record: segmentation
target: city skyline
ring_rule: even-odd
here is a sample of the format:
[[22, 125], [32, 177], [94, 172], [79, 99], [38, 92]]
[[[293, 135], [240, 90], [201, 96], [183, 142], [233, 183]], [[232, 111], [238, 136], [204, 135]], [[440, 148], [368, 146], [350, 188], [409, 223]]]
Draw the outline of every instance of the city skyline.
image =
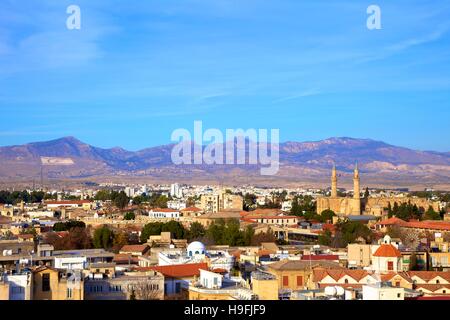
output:
[[448, 108], [450, 82], [448, 5], [438, 7], [419, 1], [376, 1], [381, 8], [382, 30], [368, 30], [366, 26], [368, 2], [364, 1], [317, 1], [310, 3], [291, 1], [251, 1], [244, 3], [233, 1], [150, 1], [129, 6], [123, 1], [96, 3], [80, 0], [75, 2], [81, 9], [81, 30], [66, 29], [67, 9], [72, 1], [4, 2], [0, 5], [0, 105], [5, 120], [0, 133], [0, 146], [15, 145], [36, 141], [46, 141], [66, 136], [74, 136], [87, 143], [105, 148], [119, 146], [133, 150], [170, 143], [170, 134], [177, 128], [191, 129], [193, 121], [202, 120], [208, 128], [254, 128], [280, 128], [280, 141], [315, 141], [333, 137], [367, 138], [419, 150], [449, 151], [450, 131], [446, 122], [450, 115]]

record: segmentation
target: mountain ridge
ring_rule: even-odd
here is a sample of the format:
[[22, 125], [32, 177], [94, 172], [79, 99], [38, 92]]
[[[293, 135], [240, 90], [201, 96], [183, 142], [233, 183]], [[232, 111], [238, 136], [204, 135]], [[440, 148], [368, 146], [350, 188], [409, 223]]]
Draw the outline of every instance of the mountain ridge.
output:
[[[34, 179], [40, 176], [43, 166], [49, 179], [80, 179], [92, 177], [99, 178], [109, 176], [125, 177], [182, 178], [194, 180], [202, 178], [236, 181], [242, 180], [243, 176], [256, 180], [260, 179], [259, 174], [260, 165], [174, 165], [171, 160], [171, 151], [174, 144], [168, 144], [130, 151], [118, 146], [111, 148], [99, 148], [83, 142], [72, 136], [68, 136], [56, 139], [11, 146], [0, 147], [0, 180], [19, 180]], [[402, 182], [416, 179], [424, 183], [433, 183], [450, 184], [450, 152], [422, 151], [396, 146], [377, 140], [346, 137], [331, 137], [323, 140], [302, 142], [288, 141], [279, 144], [280, 172], [270, 179], [283, 181], [293, 178], [319, 180], [328, 178], [330, 168], [334, 163], [344, 175], [350, 174], [356, 161], [358, 162], [360, 170], [370, 178], [376, 180], [398, 181]], [[46, 165], [42, 166], [42, 157], [47, 159]]]

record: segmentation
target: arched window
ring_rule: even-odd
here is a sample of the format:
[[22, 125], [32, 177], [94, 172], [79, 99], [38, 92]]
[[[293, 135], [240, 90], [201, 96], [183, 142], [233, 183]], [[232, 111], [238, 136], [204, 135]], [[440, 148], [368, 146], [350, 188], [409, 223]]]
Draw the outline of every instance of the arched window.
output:
[[348, 279], [345, 279], [345, 281], [344, 281], [347, 285], [349, 283]]

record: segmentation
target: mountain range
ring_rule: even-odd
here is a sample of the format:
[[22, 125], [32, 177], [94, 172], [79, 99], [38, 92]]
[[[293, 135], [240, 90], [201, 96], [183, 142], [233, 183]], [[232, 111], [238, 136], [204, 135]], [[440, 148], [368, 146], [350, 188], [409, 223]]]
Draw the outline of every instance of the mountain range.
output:
[[363, 184], [370, 186], [394, 186], [398, 187], [413, 186], [438, 186], [446, 189], [450, 184], [450, 152], [419, 151], [391, 145], [380, 141], [344, 137], [327, 139], [313, 142], [284, 142], [279, 145], [280, 168], [276, 176], [260, 176], [260, 165], [173, 165], [171, 158], [172, 144], [153, 147], [137, 151], [128, 151], [119, 147], [108, 149], [99, 148], [82, 142], [73, 137], [66, 137], [56, 140], [12, 146], [0, 147], [0, 181], [40, 181], [42, 175], [50, 181], [87, 180], [93, 181], [132, 180], [171, 182], [176, 181], [190, 183], [211, 183], [281, 185], [323, 185], [328, 183], [331, 167], [335, 163], [340, 173], [340, 181], [343, 186], [350, 184], [352, 171], [357, 161], [360, 170]]

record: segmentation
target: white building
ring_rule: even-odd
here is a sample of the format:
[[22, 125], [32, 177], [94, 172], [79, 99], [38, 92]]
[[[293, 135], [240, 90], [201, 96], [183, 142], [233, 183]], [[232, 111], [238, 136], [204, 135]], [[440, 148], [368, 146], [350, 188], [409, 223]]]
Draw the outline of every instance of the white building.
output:
[[180, 249], [176, 251], [172, 250], [165, 252], [163, 251], [158, 254], [158, 265], [162, 266], [194, 263], [209, 262], [209, 265], [212, 270], [219, 269], [223, 269], [230, 272], [234, 265], [234, 256], [230, 255], [228, 252], [223, 250], [207, 251], [205, 247], [201, 242], [196, 241], [189, 244], [186, 251]]
[[200, 284], [204, 287], [210, 289], [220, 289], [222, 286], [223, 275], [216, 273], [205, 270], [200, 269]]
[[148, 214], [150, 218], [159, 219], [179, 219], [180, 217], [180, 213], [178, 210], [166, 208], [159, 208], [155, 209], [151, 209]]
[[54, 265], [56, 269], [75, 270], [82, 270], [86, 268], [87, 266], [87, 260], [86, 256], [67, 256], [65, 257], [55, 257], [54, 260]]
[[171, 209], [180, 210], [185, 209], [186, 207], [186, 203], [185, 201], [177, 200], [167, 201], [167, 207]]
[[379, 284], [368, 285], [364, 285], [362, 288], [363, 300], [404, 300], [404, 288], [398, 287], [394, 287], [385, 285], [378, 283]]
[[290, 200], [282, 202], [282, 205], [281, 210], [285, 212], [290, 212], [292, 208], [292, 202], [293, 201]]
[[171, 185], [170, 190], [170, 196], [174, 198], [181, 198], [183, 197], [183, 193], [182, 189], [178, 183], [175, 183]]
[[371, 269], [376, 272], [384, 273], [389, 272], [399, 272], [403, 270], [402, 261], [402, 256], [400, 251], [391, 243], [391, 239], [388, 235], [383, 238], [383, 243], [373, 252], [372, 257], [372, 262]]
[[28, 273], [24, 273], [11, 275], [6, 274], [4, 277], [4, 281], [9, 284], [9, 300], [31, 300], [31, 273], [27, 272]]
[[126, 187], [124, 191], [127, 196], [131, 198], [134, 198], [135, 194], [135, 189], [130, 187]]

